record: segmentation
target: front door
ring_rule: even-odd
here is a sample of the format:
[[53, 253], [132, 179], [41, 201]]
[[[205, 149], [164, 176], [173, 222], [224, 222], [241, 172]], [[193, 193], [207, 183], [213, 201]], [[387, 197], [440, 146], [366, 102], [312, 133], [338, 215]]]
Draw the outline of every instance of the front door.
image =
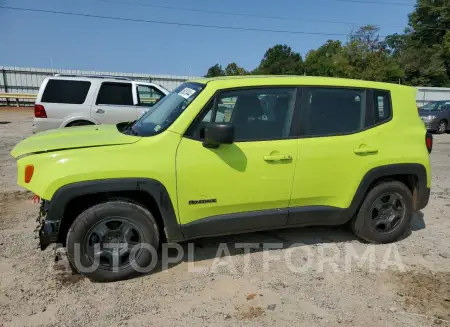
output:
[[132, 84], [129, 82], [103, 82], [100, 87], [99, 91], [98, 91], [96, 100], [91, 109], [91, 116], [102, 124], [115, 124], [125, 122], [130, 122], [136, 120], [138, 117], [137, 112], [137, 108], [134, 104], [132, 92]]
[[[188, 237], [254, 230], [286, 225], [287, 211], [291, 194], [294, 172], [297, 161], [297, 139], [291, 137], [291, 124], [298, 91], [294, 88], [285, 88], [261, 88], [227, 91], [222, 92], [208, 104], [180, 143], [176, 157], [178, 204], [180, 221], [183, 226], [183, 233]], [[227, 145], [221, 145], [216, 149], [206, 148], [202, 145], [202, 127], [205, 122], [231, 122], [235, 129], [235, 143]], [[265, 101], [275, 97], [276, 101]]]

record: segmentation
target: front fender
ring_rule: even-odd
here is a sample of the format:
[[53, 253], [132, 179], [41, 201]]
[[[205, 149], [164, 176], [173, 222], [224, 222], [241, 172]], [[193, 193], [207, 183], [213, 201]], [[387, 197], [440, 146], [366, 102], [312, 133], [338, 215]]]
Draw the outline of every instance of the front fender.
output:
[[145, 192], [151, 196], [155, 201], [161, 214], [164, 223], [164, 227], [168, 241], [178, 241], [184, 239], [176, 217], [173, 203], [167, 190], [163, 184], [157, 180], [148, 178], [116, 178], [114, 179], [109, 179], [86, 181], [65, 185], [56, 191], [48, 205], [46, 221], [51, 221], [59, 223], [64, 218], [65, 209], [70, 201], [80, 196], [99, 193], [122, 191], [140, 191]]

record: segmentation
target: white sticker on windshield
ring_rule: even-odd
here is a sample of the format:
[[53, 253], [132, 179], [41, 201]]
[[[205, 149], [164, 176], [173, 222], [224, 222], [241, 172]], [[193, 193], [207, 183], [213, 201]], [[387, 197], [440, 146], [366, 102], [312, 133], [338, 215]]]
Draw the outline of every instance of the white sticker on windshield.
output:
[[185, 88], [180, 92], [177, 94], [183, 97], [183, 98], [187, 99], [193, 95], [196, 91], [190, 88]]

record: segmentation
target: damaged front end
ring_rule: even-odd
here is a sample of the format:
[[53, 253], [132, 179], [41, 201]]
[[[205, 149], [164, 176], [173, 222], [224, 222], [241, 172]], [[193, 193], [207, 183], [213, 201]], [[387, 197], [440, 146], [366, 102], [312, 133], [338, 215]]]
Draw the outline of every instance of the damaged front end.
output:
[[39, 241], [41, 250], [45, 250], [50, 244], [57, 242], [60, 222], [55, 220], [48, 220], [47, 218], [50, 205], [50, 201], [44, 200], [40, 200], [40, 207], [39, 214], [36, 220], [38, 224], [35, 231], [38, 233]]

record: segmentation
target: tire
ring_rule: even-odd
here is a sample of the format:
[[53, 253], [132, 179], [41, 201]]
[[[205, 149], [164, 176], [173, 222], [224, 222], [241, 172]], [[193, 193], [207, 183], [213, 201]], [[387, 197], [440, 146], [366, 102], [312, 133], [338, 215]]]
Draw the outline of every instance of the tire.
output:
[[[413, 200], [411, 192], [405, 184], [395, 181], [388, 181], [380, 184], [374, 187], [366, 196], [356, 216], [351, 222], [352, 229], [357, 236], [371, 243], [390, 243], [399, 240], [406, 232], [410, 226], [413, 210]], [[391, 231], [380, 232], [373, 224], [378, 220], [374, 220], [373, 216], [376, 211], [373, 207], [381, 197], [382, 199], [389, 195], [390, 193], [403, 201], [404, 209], [404, 214], [393, 227]]]
[[[71, 263], [79, 273], [96, 282], [109, 282], [131, 278], [140, 273], [133, 266], [132, 262], [140, 267], [145, 267], [149, 268], [144, 272], [149, 272], [156, 263], [160, 236], [157, 224], [152, 214], [145, 208], [137, 204], [119, 200], [115, 200], [95, 205], [82, 212], [75, 220], [69, 229], [67, 236], [66, 243], [68, 257]], [[91, 267], [94, 261], [93, 257], [93, 253], [89, 251], [90, 240], [88, 235], [93, 235], [100, 239], [102, 238], [95, 235], [96, 226], [102, 226], [110, 223], [114, 223], [114, 220], [122, 221], [136, 229], [136, 233], [140, 235], [137, 244], [143, 244], [150, 245], [156, 251], [150, 251], [144, 247], [133, 261], [129, 258], [129, 265], [119, 266], [115, 268], [103, 266], [100, 255], [98, 258], [100, 264], [94, 269], [86, 270], [85, 267]], [[126, 243], [114, 237], [115, 241], [105, 242], [106, 245]], [[107, 229], [109, 233], [103, 234], [103, 241], [97, 243], [99, 244], [104, 242], [108, 234], [116, 231]]]
[[446, 132], [447, 130], [448, 124], [445, 120], [441, 120], [438, 125], [438, 127], [436, 131], [437, 134], [442, 134]]
[[80, 121], [76, 121], [72, 122], [65, 126], [66, 127], [74, 127], [81, 126], [94, 125], [94, 124], [88, 121], [82, 120], [78, 120]]

